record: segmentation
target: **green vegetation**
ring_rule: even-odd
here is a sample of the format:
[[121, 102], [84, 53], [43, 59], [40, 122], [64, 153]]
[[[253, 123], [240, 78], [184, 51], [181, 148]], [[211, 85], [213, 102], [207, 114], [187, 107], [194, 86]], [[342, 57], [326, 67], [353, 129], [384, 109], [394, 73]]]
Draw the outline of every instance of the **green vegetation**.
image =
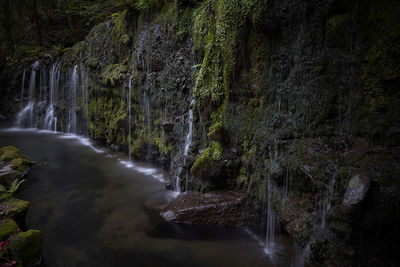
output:
[[26, 265], [33, 264], [39, 261], [41, 248], [42, 238], [41, 232], [37, 230], [29, 230], [25, 232], [21, 232], [12, 239], [11, 240], [9, 245], [9, 249], [12, 255], [17, 259], [21, 261]]
[[367, 31], [371, 44], [370, 48], [365, 57], [367, 62], [362, 68], [362, 79], [364, 83], [364, 94], [366, 99], [365, 103], [360, 112], [360, 115], [364, 121], [363, 130], [367, 135], [375, 137], [381, 137], [381, 139], [391, 125], [399, 125], [400, 111], [400, 101], [397, 94], [400, 83], [400, 66], [399, 62], [400, 54], [400, 31], [397, 29], [400, 24], [400, 4], [398, 1], [387, 0], [383, 1], [373, 1], [371, 5], [368, 20], [371, 26]]
[[208, 174], [210, 170], [218, 168], [218, 166], [220, 166], [223, 155], [223, 146], [220, 142], [214, 141], [212, 142], [211, 142], [208, 148], [204, 150], [198, 158], [193, 165], [191, 169], [191, 173], [196, 177], [202, 179], [208, 179], [207, 174]]
[[6, 219], [0, 223], [0, 241], [3, 241], [7, 239], [7, 238], [18, 230], [18, 226], [14, 220], [10, 219]]

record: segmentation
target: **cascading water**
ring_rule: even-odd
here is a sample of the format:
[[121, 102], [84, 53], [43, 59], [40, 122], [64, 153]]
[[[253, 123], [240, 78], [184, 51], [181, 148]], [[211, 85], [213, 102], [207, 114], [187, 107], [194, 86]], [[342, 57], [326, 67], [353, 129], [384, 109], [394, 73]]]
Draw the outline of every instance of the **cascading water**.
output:
[[21, 111], [23, 108], [24, 97], [25, 83], [26, 70], [24, 70], [22, 80], [21, 91], [20, 106]]
[[324, 229], [326, 228], [326, 217], [331, 208], [331, 202], [333, 198], [334, 194], [335, 178], [333, 175], [329, 182], [326, 186], [326, 189], [323, 195], [323, 197], [321, 207], [321, 228]]
[[43, 123], [43, 127], [48, 130], [58, 131], [57, 130], [57, 118], [55, 115], [55, 111], [54, 107], [55, 101], [55, 97], [56, 93], [58, 90], [60, 74], [60, 64], [57, 62], [52, 65], [50, 72], [50, 79], [49, 83], [50, 95], [48, 108], [47, 108], [44, 121]]
[[132, 138], [131, 134], [132, 128], [132, 114], [131, 107], [132, 89], [132, 82], [133, 76], [131, 76], [130, 75], [128, 89], [129, 87], [128, 96], [128, 151], [129, 163], [131, 160], [131, 150]]
[[[272, 198], [275, 193], [275, 190], [270, 177], [267, 177], [267, 187], [264, 194], [264, 203], [266, 200], [266, 231], [265, 246], [264, 251], [270, 258], [272, 262], [276, 260], [275, 256], [278, 249], [275, 243], [275, 238], [280, 232], [280, 228], [279, 221], [272, 208]], [[273, 155], [271, 147], [269, 148], [270, 154], [270, 165], [269, 167], [270, 171], [275, 172], [279, 168], [278, 157], [278, 146], [276, 140], [274, 143], [274, 151]]]
[[279, 227], [279, 223], [273, 210], [271, 205], [272, 200], [273, 190], [270, 177], [269, 179], [268, 177], [267, 190], [267, 212], [266, 233], [266, 239], [265, 252], [272, 257], [274, 252], [275, 247], [275, 243], [274, 241], [275, 237], [280, 231]]
[[151, 117], [150, 119], [150, 103], [149, 98], [146, 92], [144, 92], [143, 99], [143, 103], [145, 110], [146, 125], [147, 129], [147, 140], [150, 144], [151, 125], [150, 124]]
[[81, 81], [81, 87], [82, 97], [84, 104], [84, 111], [85, 115], [83, 119], [84, 120], [82, 124], [83, 130], [85, 136], [89, 136], [88, 122], [89, 114], [89, 108], [88, 104], [89, 94], [88, 88], [89, 90], [89, 77], [88, 72], [81, 63], [80, 67]]
[[35, 127], [34, 118], [35, 96], [36, 71], [36, 70], [39, 66], [39, 61], [36, 61], [32, 66], [32, 71], [31, 71], [29, 87], [28, 104], [21, 110], [17, 116], [17, 120], [16, 123], [17, 127], [26, 127], [31, 128]]
[[71, 76], [70, 85], [68, 94], [69, 104], [70, 102], [69, 118], [68, 122], [67, 131], [69, 133], [77, 133], [77, 118], [76, 114], [77, 108], [77, 96], [78, 78], [77, 65], [75, 65], [72, 71]]
[[[192, 142], [193, 130], [193, 113], [194, 99], [192, 99], [190, 105], [189, 104], [188, 121], [188, 132], [185, 139], [185, 143], [183, 156], [184, 166], [186, 165], [186, 160], [189, 153], [190, 146]], [[180, 165], [178, 169], [177, 174], [175, 180], [175, 190], [179, 193], [182, 191], [180, 185], [180, 178], [182, 171], [182, 165]], [[188, 188], [188, 178], [186, 174], [185, 185], [185, 189], [187, 192]]]

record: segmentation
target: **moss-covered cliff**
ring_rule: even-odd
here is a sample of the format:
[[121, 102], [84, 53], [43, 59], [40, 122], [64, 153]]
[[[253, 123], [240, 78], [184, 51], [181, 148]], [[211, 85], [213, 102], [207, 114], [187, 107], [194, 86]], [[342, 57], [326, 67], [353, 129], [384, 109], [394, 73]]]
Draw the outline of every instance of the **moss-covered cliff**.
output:
[[[105, 21], [93, 27], [84, 40], [65, 50], [57, 62], [60, 69], [60, 77], [55, 104], [58, 121], [57, 129], [66, 131], [71, 123], [71, 107], [76, 115], [77, 134], [87, 134], [108, 144], [117, 146], [136, 157], [161, 161], [170, 171], [171, 183], [184, 190], [236, 189], [247, 193], [261, 213], [264, 202], [270, 199], [273, 207], [285, 229], [301, 248], [310, 248], [309, 265], [334, 263], [340, 266], [390, 264], [396, 261], [398, 206], [400, 187], [397, 177], [399, 173], [399, 80], [399, 4], [393, 0], [360, 2], [311, 0], [307, 1], [233, 0], [177, 1], [127, 1]], [[19, 108], [22, 73], [32, 71], [28, 65], [15, 64], [7, 86], [3, 86], [2, 112], [9, 117]], [[40, 102], [40, 90], [48, 92], [50, 88], [36, 79], [36, 101]], [[78, 78], [76, 107], [71, 106], [74, 75]], [[50, 69], [55, 60], [44, 56], [40, 61], [41, 69]], [[45, 116], [47, 105], [37, 106], [38, 127]], [[28, 77], [22, 86], [26, 104], [28, 96]], [[193, 128], [192, 133], [189, 121], [189, 110], [193, 111]], [[188, 151], [184, 153], [188, 134], [192, 135]], [[42, 102], [49, 102], [48, 97], [42, 97]]]

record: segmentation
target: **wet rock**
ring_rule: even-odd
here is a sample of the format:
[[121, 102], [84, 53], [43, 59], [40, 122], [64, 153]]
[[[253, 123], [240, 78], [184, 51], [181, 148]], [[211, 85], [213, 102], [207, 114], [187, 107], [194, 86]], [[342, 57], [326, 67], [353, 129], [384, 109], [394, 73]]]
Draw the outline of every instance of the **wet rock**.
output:
[[163, 121], [162, 124], [162, 126], [165, 132], [167, 133], [171, 133], [173, 130], [174, 125], [173, 122], [167, 121]]
[[192, 174], [197, 178], [203, 180], [207, 180], [215, 182], [219, 180], [222, 176], [224, 168], [222, 160], [223, 154], [223, 147], [221, 143], [213, 141], [207, 149], [205, 149], [197, 159], [190, 170]]
[[115, 144], [111, 144], [110, 147], [112, 150], [117, 151], [121, 148], [119, 146]]
[[173, 186], [171, 182], [169, 182], [165, 184], [166, 189], [169, 190], [173, 190]]
[[0, 149], [0, 184], [5, 185], [3, 186], [9, 187], [15, 179], [24, 177], [27, 173], [32, 164], [32, 163], [27, 156], [21, 154], [17, 148], [11, 146], [7, 146]]
[[245, 226], [258, 227], [259, 225], [259, 219], [253, 207], [248, 203], [246, 195], [241, 193], [230, 191], [225, 192], [212, 192], [204, 194], [193, 192], [186, 193], [179, 196], [161, 210], [161, 214], [167, 221], [179, 223], [186, 223], [210, 225]]
[[10, 240], [9, 247], [12, 255], [17, 259], [21, 261], [24, 265], [28, 265], [38, 263], [41, 258], [41, 248], [42, 236], [40, 231], [36, 230], [28, 230], [28, 231], [20, 233]]
[[19, 215], [24, 215], [29, 206], [29, 202], [23, 200], [11, 198], [0, 203], [0, 210], [1, 214], [12, 217], [19, 217]]
[[369, 189], [370, 181], [369, 177], [363, 174], [355, 174], [350, 180], [345, 194], [342, 202], [344, 206], [348, 207], [353, 206], [363, 201]]

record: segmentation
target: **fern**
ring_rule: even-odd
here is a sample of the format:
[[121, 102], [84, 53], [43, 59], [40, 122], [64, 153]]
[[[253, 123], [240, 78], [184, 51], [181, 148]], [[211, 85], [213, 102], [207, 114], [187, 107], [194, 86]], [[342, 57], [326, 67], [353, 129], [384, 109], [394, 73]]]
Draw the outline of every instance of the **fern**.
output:
[[11, 185], [8, 191], [11, 195], [14, 195], [19, 189], [22, 183], [26, 181], [26, 179], [23, 179], [19, 181], [18, 177], [17, 179], [14, 180]]

